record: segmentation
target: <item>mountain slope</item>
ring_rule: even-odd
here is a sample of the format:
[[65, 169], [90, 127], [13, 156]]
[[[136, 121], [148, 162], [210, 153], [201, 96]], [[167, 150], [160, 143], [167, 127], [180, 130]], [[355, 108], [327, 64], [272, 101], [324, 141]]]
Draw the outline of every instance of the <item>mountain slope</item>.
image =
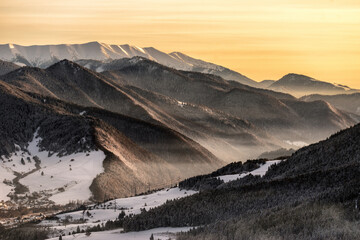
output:
[[355, 93], [351, 94], [347, 94], [329, 95], [324, 95], [316, 94], [304, 96], [299, 100], [310, 102], [308, 101], [313, 101], [322, 100], [327, 102], [339, 109], [340, 109], [344, 111], [358, 115], [360, 114], [360, 93]]
[[[233, 116], [248, 121], [256, 126], [260, 126], [273, 134], [277, 134], [282, 140], [286, 135], [293, 136], [296, 131], [303, 131], [303, 136], [312, 135], [306, 141], [313, 139], [320, 139], [325, 137], [336, 129], [347, 127], [355, 122], [343, 113], [325, 104], [317, 104], [318, 108], [302, 102], [289, 95], [262, 89], [253, 88], [236, 82], [228, 81], [213, 75], [209, 75], [192, 72], [178, 71], [166, 67], [145, 59], [137, 58], [139, 59], [122, 59], [117, 65], [112, 67], [114, 70], [103, 72], [103, 75], [110, 79], [114, 85], [121, 86], [129, 85], [138, 88], [153, 92], [176, 99], [180, 102], [194, 104], [204, 106]], [[311, 112], [311, 108], [319, 113], [318, 119], [329, 122], [323, 129], [327, 128], [323, 135], [318, 130], [319, 136], [313, 136], [312, 125], [310, 118], [316, 118], [316, 115], [311, 115], [301, 116], [306, 111]], [[287, 129], [292, 129], [292, 133], [287, 132]]]
[[320, 142], [303, 148], [297, 151], [288, 159], [272, 169], [267, 173], [266, 178], [269, 179], [283, 178], [309, 173], [320, 170], [325, 172], [329, 170], [342, 167], [346, 167], [359, 164], [360, 160], [359, 158], [360, 154], [359, 139], [358, 137], [360, 133], [360, 126], [359, 124], [333, 135], [329, 138]]
[[112, 45], [96, 42], [91, 42], [82, 44], [41, 45], [24, 46], [13, 44], [8, 44], [0, 45], [0, 59], [7, 61], [20, 63], [29, 66], [45, 68], [63, 59], [68, 59], [73, 61], [81, 59], [91, 60], [84, 65], [92, 66], [96, 63], [92, 60], [97, 60], [96, 64], [96, 68], [99, 72], [108, 63], [106, 62], [113, 59], [130, 58], [136, 56], [144, 57], [170, 67], [181, 70], [195, 71], [215, 74], [230, 80], [234, 80], [249, 85], [256, 85], [256, 82], [236, 72], [218, 65], [192, 58], [181, 53], [175, 53], [168, 54], [151, 47], [143, 48], [127, 45]]
[[[83, 106], [96, 107], [126, 115], [171, 128], [186, 135], [191, 138], [201, 142], [209, 147], [219, 158], [223, 152], [228, 152], [226, 159], [234, 161], [234, 156], [247, 158], [247, 153], [243, 153], [235, 148], [225, 138], [247, 145], [259, 146], [262, 141], [254, 135], [265, 136], [265, 134], [257, 134], [261, 132], [243, 121], [229, 116], [228, 119], [224, 118], [223, 114], [197, 105], [187, 106], [180, 104], [178, 100], [138, 89], [130, 88], [106, 78], [102, 75], [87, 69], [67, 60], [64, 60], [45, 69], [25, 67], [1, 77], [7, 82], [29, 92], [57, 98], [66, 101], [75, 103]], [[211, 123], [207, 123], [208, 127], [205, 127], [203, 119], [212, 119]], [[215, 146], [220, 143], [222, 144], [222, 149]], [[166, 97], [168, 101], [161, 101]], [[183, 118], [188, 118], [185, 122]], [[116, 60], [121, 62], [124, 60]], [[218, 81], [225, 81], [221, 79]]]
[[[218, 65], [203, 61], [203, 60], [193, 58], [189, 56], [179, 52], [174, 52], [169, 54], [180, 61], [184, 62], [188, 64], [192, 65], [191, 71], [198, 72], [206, 73], [216, 75], [228, 80], [232, 80], [251, 86], [257, 86], [258, 84], [257, 82], [239, 73], [224, 67]], [[166, 64], [161, 63], [165, 66]], [[188, 70], [186, 69], [180, 69], [183, 70]]]
[[130, 116], [136, 117], [150, 121], [153, 120], [145, 110], [137, 104], [137, 102], [122, 91], [108, 83], [95, 73], [88, 70], [70, 61], [64, 60], [45, 69], [26, 67], [19, 69], [1, 77], [4, 81], [20, 88], [26, 91], [58, 98], [62, 100], [85, 106], [89, 106], [102, 108], [110, 110]]
[[342, 86], [336, 85], [329, 83], [317, 80], [310, 77], [303, 75], [295, 74], [291, 73], [293, 74], [288, 74], [284, 76], [280, 79], [271, 84], [268, 88], [277, 91], [289, 93], [295, 96], [300, 97], [305, 95], [314, 94], [329, 94], [334, 95], [332, 94], [353, 93], [358, 91], [353, 89], [346, 88]]
[[263, 152], [285, 147], [293, 147], [291, 142], [313, 142], [354, 123], [347, 115], [327, 104], [301, 102], [290, 95], [263, 89], [254, 88], [232, 81], [227, 81], [220, 77], [213, 75], [194, 72], [179, 71], [141, 57], [135, 57], [111, 61], [107, 69], [113, 70], [100, 73], [94, 72], [68, 60], [64, 60], [45, 69], [24, 67], [1, 77], [5, 81], [26, 91], [56, 98], [88, 107], [95, 107], [118, 113], [170, 128], [196, 141], [209, 150], [218, 157], [226, 161], [234, 161], [256, 157]]
[[[14, 190], [9, 195], [1, 192], [2, 199], [7, 201], [6, 194], [13, 201], [19, 204], [29, 204], [30, 196], [37, 196], [34, 201], [38, 204], [48, 204], [52, 201], [62, 204], [78, 199], [85, 200], [90, 197], [89, 186], [94, 199], [99, 200], [110, 197], [123, 196], [134, 194], [133, 188], [137, 188], [139, 192], [148, 190], [147, 184], [151, 182], [151, 188], [158, 188], [182, 178], [191, 176], [199, 172], [206, 173], [224, 164], [198, 144], [173, 130], [96, 108], [86, 108], [64, 102], [53, 98], [35, 94], [28, 94], [12, 86], [0, 81], [0, 111], [2, 119], [0, 126], [1, 137], [0, 142], [0, 154], [1, 188], [9, 191]], [[88, 193], [81, 195], [71, 193], [78, 188], [88, 189]], [[44, 183], [39, 186], [38, 182], [45, 179]], [[82, 168], [90, 170], [83, 173]], [[18, 196], [24, 193], [29, 193], [25, 196]], [[10, 190], [7, 186], [13, 186]]]
[[8, 73], [15, 70], [16, 69], [20, 68], [21, 67], [13, 63], [0, 60], [0, 76]]
[[[255, 236], [261, 239], [265, 236], [271, 239], [293, 239], [331, 238], [341, 235], [340, 239], [355, 239], [360, 233], [356, 230], [360, 223], [357, 218], [358, 212], [356, 203], [359, 201], [360, 181], [359, 135], [360, 125], [356, 125], [332, 136], [328, 139], [299, 150], [290, 157], [278, 164], [272, 166], [263, 177], [249, 175], [229, 183], [217, 184], [215, 189], [204, 191], [186, 198], [171, 201], [164, 205], [124, 220], [125, 231], [137, 231], [162, 226], [204, 226], [185, 235], [182, 239], [247, 239]], [[313, 228], [321, 222], [321, 229]], [[257, 225], [245, 224], [249, 222]]]

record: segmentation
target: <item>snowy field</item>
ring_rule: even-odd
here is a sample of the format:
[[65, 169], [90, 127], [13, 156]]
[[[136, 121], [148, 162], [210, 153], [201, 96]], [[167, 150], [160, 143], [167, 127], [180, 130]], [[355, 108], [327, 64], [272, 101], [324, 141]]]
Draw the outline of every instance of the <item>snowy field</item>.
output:
[[[165, 232], [171, 232], [188, 231], [190, 228], [163, 228], [150, 230], [146, 231], [126, 233], [120, 233], [121, 229], [114, 231], [94, 232], [88, 237], [82, 233], [71, 236], [67, 235], [78, 229], [85, 230], [89, 227], [105, 224], [109, 220], [116, 220], [122, 210], [126, 215], [135, 214], [140, 214], [142, 208], [148, 210], [163, 205], [166, 201], [190, 196], [197, 193], [196, 191], [182, 190], [178, 188], [171, 188], [154, 192], [150, 194], [139, 196], [113, 200], [100, 204], [95, 204], [87, 206], [88, 209], [84, 211], [78, 211], [57, 215], [59, 221], [55, 220], [49, 221], [42, 221], [39, 225], [48, 227], [54, 231], [53, 235], [54, 237], [60, 234], [64, 234], [67, 236], [62, 239], [121, 239], [142, 239], [146, 240], [150, 238], [151, 234], [154, 234], [155, 239], [167, 239], [171, 238], [171, 234], [162, 234]], [[263, 176], [268, 170], [271, 165], [279, 163], [281, 160], [275, 160], [273, 161], [268, 161], [257, 169], [248, 173], [220, 176], [219, 178], [225, 182], [229, 182], [245, 176], [249, 174]], [[85, 220], [85, 223], [75, 224], [70, 223], [64, 227], [63, 221], [66, 219], [70, 219], [70, 221], [77, 222], [80, 220]]]
[[[153, 234], [155, 240], [159, 239], [163, 240], [174, 239], [173, 236], [176, 233], [189, 231], [192, 227], [182, 227], [180, 228], [159, 228], [143, 231], [135, 232], [121, 233], [121, 230], [117, 230], [98, 232], [93, 232], [90, 236], [86, 236], [84, 233], [73, 235], [65, 236], [61, 239], [65, 240], [79, 239], [94, 240], [149, 240], [151, 235]], [[51, 240], [57, 240], [60, 238], [56, 237], [55, 238], [51, 238]]]
[[116, 220], [122, 210], [124, 211], [126, 215], [133, 214], [138, 214], [142, 211], [140, 209], [144, 208], [147, 210], [163, 205], [167, 201], [181, 198], [193, 195], [198, 192], [194, 191], [182, 190], [178, 188], [163, 189], [147, 195], [112, 200], [98, 205], [89, 205], [87, 211], [77, 211], [69, 213], [56, 215], [62, 221], [67, 218], [69, 218], [73, 221], [77, 221], [83, 218], [87, 223], [77, 224], [69, 224], [65, 226], [62, 222], [54, 221], [42, 221], [39, 225], [48, 227], [53, 230], [63, 233], [66, 235], [74, 231], [79, 227], [81, 230], [85, 230], [89, 227], [104, 224], [109, 220]]
[[6, 201], [10, 198], [6, 196], [11, 192], [11, 190], [14, 188], [4, 183], [4, 181], [8, 181], [13, 179], [15, 177], [12, 170], [8, 167], [0, 160], [1, 164], [0, 162], [0, 201], [2, 200]]
[[[58, 204], [66, 204], [70, 201], [80, 200], [85, 201], [89, 199], [92, 195], [89, 188], [94, 178], [99, 174], [103, 172], [103, 162], [105, 155], [102, 151], [82, 152], [62, 157], [58, 157], [55, 153], [51, 155], [48, 151], [40, 151], [38, 144], [41, 140], [35, 132], [33, 140], [29, 144], [26, 151], [22, 151], [17, 146], [17, 151], [8, 158], [3, 157], [3, 161], [0, 160], [0, 201], [9, 199], [7, 196], [14, 187], [4, 183], [4, 179], [11, 181], [16, 177], [15, 172], [22, 174], [24, 176], [18, 181], [23, 185], [28, 187], [31, 194], [35, 192], [49, 196], [51, 200]], [[40, 169], [36, 170], [36, 162], [33, 157], [37, 157], [40, 161], [39, 168]]]
[[279, 163], [282, 160], [274, 160], [272, 161], [268, 161], [257, 169], [256, 169], [253, 171], [246, 173], [229, 175], [225, 175], [218, 177], [219, 179], [224, 181], [225, 183], [239, 179], [251, 174], [254, 176], [264, 176], [265, 174], [268, 170], [271, 165]]
[[118, 216], [122, 208], [126, 215], [133, 214], [139, 214], [141, 208], [145, 208], [147, 210], [157, 207], [163, 204], [167, 201], [181, 198], [192, 195], [198, 192], [192, 191], [182, 190], [178, 188], [171, 188], [158, 191], [148, 195], [136, 196], [137, 197], [122, 198], [114, 200], [109, 201], [99, 205], [89, 205], [88, 208], [92, 208], [94, 209], [88, 210], [92, 217], [83, 216], [83, 211], [72, 212], [72, 213], [61, 214], [57, 216], [61, 219], [65, 219], [66, 216], [70, 216], [74, 219], [79, 219], [83, 218], [93, 222], [112, 220], [115, 220]]

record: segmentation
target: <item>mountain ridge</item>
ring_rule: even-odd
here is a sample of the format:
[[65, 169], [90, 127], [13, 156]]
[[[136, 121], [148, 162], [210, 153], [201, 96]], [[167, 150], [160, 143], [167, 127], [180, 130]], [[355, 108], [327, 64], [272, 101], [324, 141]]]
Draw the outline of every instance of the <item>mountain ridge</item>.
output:
[[15, 44], [6, 44], [0, 45], [0, 59], [16, 63], [24, 64], [30, 66], [45, 68], [62, 59], [68, 59], [73, 61], [83, 59], [89, 59], [101, 61], [106, 61], [112, 59], [116, 59], [127, 58], [136, 56], [140, 56], [180, 70], [188, 70], [212, 73], [223, 77], [226, 79], [232, 79], [247, 84], [256, 85], [256, 82], [245, 76], [222, 66], [214, 64], [197, 59], [192, 58], [184, 54], [179, 55], [175, 53], [168, 54], [152, 47], [142, 48], [135, 46], [131, 46], [127, 44], [120, 45], [100, 43], [100, 42], [95, 41], [82, 44], [68, 44], [46, 45], [39, 45], [23, 46]]
[[334, 85], [334, 84], [318, 80], [308, 76], [300, 74], [291, 73], [284, 75], [284, 76], [267, 87], [269, 89], [282, 92], [286, 92], [295, 95], [293, 96], [301, 97], [305, 95], [314, 94], [329, 94], [333, 95], [338, 94], [345, 94], [345, 93], [349, 94], [353, 93], [358, 92], [358, 90], [347, 87], [340, 85]]

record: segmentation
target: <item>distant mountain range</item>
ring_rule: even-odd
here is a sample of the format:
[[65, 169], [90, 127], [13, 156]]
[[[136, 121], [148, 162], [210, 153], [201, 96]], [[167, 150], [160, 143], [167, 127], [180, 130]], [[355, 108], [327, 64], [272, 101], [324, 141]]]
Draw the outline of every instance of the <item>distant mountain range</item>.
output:
[[[23, 46], [15, 44], [8, 44], [0, 45], [0, 59], [22, 65], [45, 68], [61, 60], [66, 59], [73, 61], [84, 59], [88, 59], [101, 61], [105, 61], [124, 58], [130, 58], [136, 56], [144, 57], [170, 67], [180, 70], [195, 71], [217, 75], [227, 79], [238, 81], [245, 84], [252, 85], [256, 84], [256, 82], [241, 74], [224, 67], [218, 65], [193, 58], [179, 52], [165, 53], [152, 47], [142, 48], [125, 44], [123, 45], [112, 45], [96, 42], [91, 42], [83, 44], [71, 44], [49, 45], [45, 45]], [[98, 63], [97, 71], [101, 71], [101, 65]]]
[[231, 80], [254, 87], [269, 89], [291, 94], [297, 97], [312, 94], [347, 94], [359, 91], [339, 84], [333, 84], [317, 80], [307, 76], [296, 74], [289, 74], [276, 81], [274, 80], [266, 80], [261, 82], [257, 82], [242, 74], [222, 66], [191, 57], [179, 52], [166, 53], [151, 47], [142, 48], [126, 44], [122, 45], [113, 45], [97, 42], [91, 42], [83, 44], [38, 45], [28, 46], [23, 46], [15, 44], [6, 44], [0, 45], [0, 60], [11, 62], [23, 66], [29, 66], [42, 68], [46, 68], [61, 60], [66, 59], [77, 62], [81, 65], [98, 72], [112, 69], [112, 65], [117, 64], [117, 59], [130, 58], [137, 56], [143, 57], [169, 67], [179, 70], [200, 72], [219, 76], [227, 80]]
[[[226, 161], [233, 161], [240, 157], [244, 159], [251, 157], [255, 157], [265, 151], [274, 150], [275, 147], [294, 147], [288, 144], [295, 141], [310, 142], [319, 140], [337, 130], [351, 125], [355, 122], [351, 117], [321, 101], [317, 101], [309, 103], [298, 100], [290, 95], [267, 90], [254, 88], [232, 81], [227, 81], [217, 76], [193, 72], [180, 71], [167, 67], [142, 57], [134, 57], [115, 60], [104, 66], [104, 72], [98, 73], [87, 69], [73, 62], [66, 60], [61, 61], [45, 69], [30, 67], [24, 67], [2, 76], [0, 79], [25, 91], [39, 94], [88, 107], [100, 108], [173, 129], [189, 137], [205, 146], [217, 156]], [[86, 60], [87, 64], [94, 60]], [[85, 60], [79, 62], [84, 64]]]

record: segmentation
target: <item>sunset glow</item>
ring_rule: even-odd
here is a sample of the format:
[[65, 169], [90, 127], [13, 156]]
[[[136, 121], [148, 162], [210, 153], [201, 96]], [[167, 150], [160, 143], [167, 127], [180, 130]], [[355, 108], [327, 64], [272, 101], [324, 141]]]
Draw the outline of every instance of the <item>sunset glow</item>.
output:
[[303, 0], [288, 1], [284, 0], [205, 0], [154, 0], [123, 1], [107, 0], [69, 0], [55, 1], [35, 0], [31, 1], [19, 0], [0, 0], [0, 44], [11, 43], [28, 45], [39, 44], [82, 43], [92, 41], [97, 41], [112, 44], [128, 44], [144, 47], [151, 46], [166, 52], [179, 51], [188, 55], [228, 67], [258, 81], [266, 79], [277, 79], [290, 72], [305, 74], [324, 81], [340, 83], [356, 88], [360, 88], [360, 2], [356, 0], [337, 1], [333, 0], [321, 0], [317, 1]]

